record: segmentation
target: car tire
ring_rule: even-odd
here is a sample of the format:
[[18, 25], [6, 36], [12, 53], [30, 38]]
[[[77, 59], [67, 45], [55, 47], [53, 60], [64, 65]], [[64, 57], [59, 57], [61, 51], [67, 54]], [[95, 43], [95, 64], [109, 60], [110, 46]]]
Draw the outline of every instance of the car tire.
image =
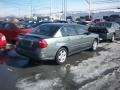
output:
[[115, 35], [113, 34], [110, 40], [112, 42], [116, 41], [115, 40]]
[[94, 40], [92, 44], [91, 50], [94, 51], [96, 50], [98, 45], [98, 41], [96, 40]]
[[60, 48], [57, 52], [55, 58], [55, 62], [59, 65], [63, 64], [63, 62], [64, 64], [67, 58], [67, 50], [64, 48]]

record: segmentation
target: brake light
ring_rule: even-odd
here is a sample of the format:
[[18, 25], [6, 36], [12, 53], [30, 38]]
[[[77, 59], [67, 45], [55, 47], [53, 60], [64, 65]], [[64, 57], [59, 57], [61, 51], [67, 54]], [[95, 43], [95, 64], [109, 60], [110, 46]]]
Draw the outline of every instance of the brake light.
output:
[[43, 40], [38, 41], [38, 47], [41, 48], [46, 48], [48, 45], [46, 41], [47, 40], [41, 39]]
[[89, 32], [93, 32], [104, 33], [108, 33], [108, 30], [106, 29], [96, 29], [92, 28], [94, 29], [90, 28], [88, 30]]
[[5, 36], [2, 36], [1, 39], [2, 41], [6, 40]]
[[104, 33], [108, 33], [108, 30], [106, 29], [102, 29], [104, 30], [100, 30], [100, 32]]
[[95, 30], [89, 29], [88, 30], [89, 32], [93, 32]]

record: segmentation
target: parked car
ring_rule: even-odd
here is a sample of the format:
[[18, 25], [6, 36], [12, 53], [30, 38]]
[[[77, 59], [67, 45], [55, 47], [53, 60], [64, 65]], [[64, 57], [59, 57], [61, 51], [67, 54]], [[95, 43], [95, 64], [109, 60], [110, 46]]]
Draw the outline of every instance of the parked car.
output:
[[100, 19], [96, 19], [92, 22], [97, 23], [99, 23], [103, 21]]
[[78, 21], [77, 24], [85, 25], [89, 25], [90, 24], [84, 21]]
[[99, 34], [100, 39], [103, 40], [110, 40], [112, 43], [115, 39], [116, 38], [120, 38], [120, 25], [114, 22], [101, 22], [90, 26], [88, 30], [90, 32], [94, 33]]
[[7, 43], [6, 39], [4, 35], [0, 33], [0, 49], [2, 49], [6, 47]]
[[19, 36], [19, 42], [17, 42], [16, 49], [17, 53], [21, 54], [22, 55], [26, 56], [34, 60], [54, 60], [58, 63], [56, 64], [62, 64], [66, 61], [67, 57], [68, 56], [70, 55], [78, 52], [84, 50], [91, 48], [91, 50], [96, 50], [99, 40], [99, 36], [97, 34], [89, 33], [86, 28], [85, 26], [76, 24], [66, 24], [50, 23], [48, 24], [44, 24], [37, 27], [31, 32], [29, 34], [25, 35], [23, 35]]
[[0, 22], [0, 33], [4, 34], [8, 42], [16, 42], [18, 38], [16, 37], [20, 34], [25, 34], [31, 31], [31, 30], [27, 25], [23, 23], [9, 22]]

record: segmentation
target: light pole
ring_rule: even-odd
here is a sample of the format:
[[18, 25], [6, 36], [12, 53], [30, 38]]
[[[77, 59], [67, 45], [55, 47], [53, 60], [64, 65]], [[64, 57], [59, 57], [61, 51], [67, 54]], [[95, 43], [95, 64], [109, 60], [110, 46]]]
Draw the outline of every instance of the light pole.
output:
[[52, 17], [52, 0], [50, 0], [50, 20]]
[[91, 0], [85, 0], [89, 7], [89, 19], [91, 19]]
[[64, 20], [66, 20], [67, 12], [67, 0], [64, 0], [64, 10], [63, 8], [64, 12], [63, 10], [64, 14]]
[[32, 4], [32, 0], [30, 0], [30, 7], [31, 13], [30, 14], [32, 15], [30, 15], [32, 19], [33, 13], [33, 9], [32, 11], [33, 7]]
[[18, 17], [22, 16], [21, 15], [21, 11], [20, 7], [15, 7], [18, 11]]
[[18, 8], [18, 15], [20, 18], [20, 8]]

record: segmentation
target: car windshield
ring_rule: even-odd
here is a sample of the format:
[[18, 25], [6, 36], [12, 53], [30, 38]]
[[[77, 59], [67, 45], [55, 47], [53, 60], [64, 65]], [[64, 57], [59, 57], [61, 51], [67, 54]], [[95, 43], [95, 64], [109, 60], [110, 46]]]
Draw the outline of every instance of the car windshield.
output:
[[26, 23], [16, 23], [17, 27], [21, 29], [30, 28], [30, 25]]
[[110, 28], [112, 25], [112, 23], [104, 22], [100, 23], [98, 23], [93, 25], [94, 28], [94, 26], [97, 27], [105, 27]]
[[32, 30], [31, 34], [36, 34], [48, 36], [54, 36], [55, 33], [59, 30], [60, 26], [54, 25], [41, 25], [37, 27]]

